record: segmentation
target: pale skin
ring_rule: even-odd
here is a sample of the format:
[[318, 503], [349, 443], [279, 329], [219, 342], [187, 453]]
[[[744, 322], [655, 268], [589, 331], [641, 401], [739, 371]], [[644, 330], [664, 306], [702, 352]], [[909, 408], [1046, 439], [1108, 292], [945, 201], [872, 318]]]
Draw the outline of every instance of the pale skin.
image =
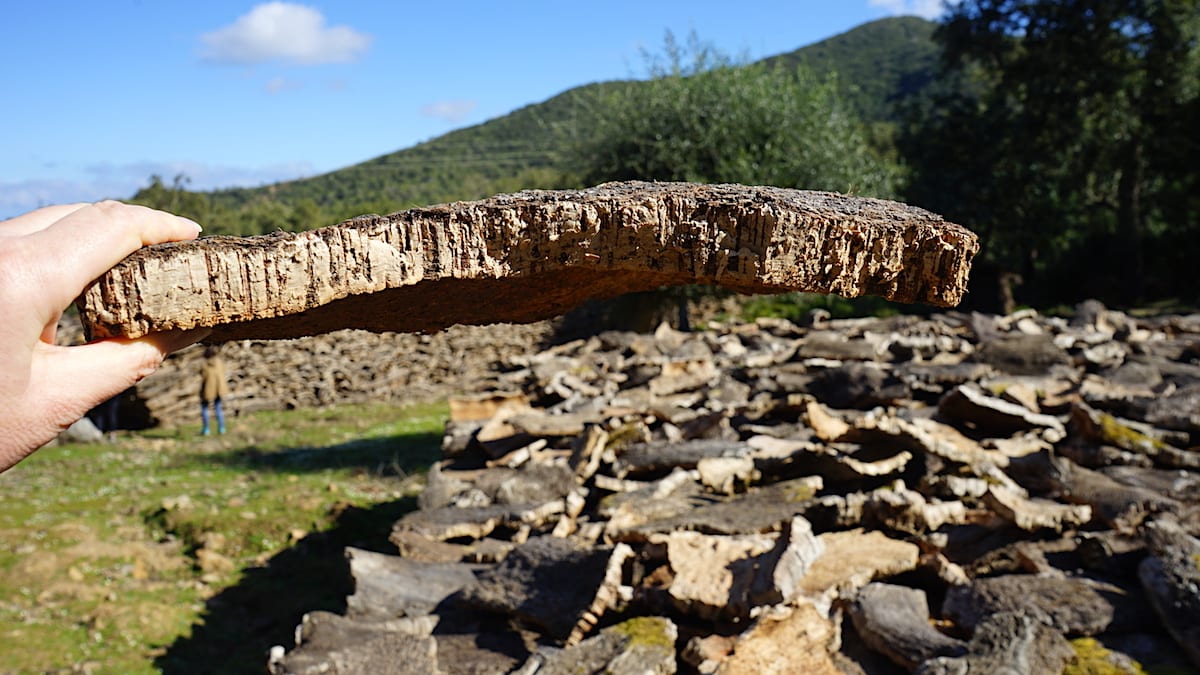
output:
[[55, 332], [60, 315], [90, 283], [130, 253], [147, 244], [194, 239], [201, 227], [190, 220], [148, 208], [108, 201], [94, 204], [77, 204], [46, 207], [0, 223], [0, 472], [5, 471], [50, 441], [95, 406], [135, 384], [158, 367], [169, 353], [206, 337], [207, 331], [171, 331], [133, 339], [113, 338], [75, 346], [55, 346]]

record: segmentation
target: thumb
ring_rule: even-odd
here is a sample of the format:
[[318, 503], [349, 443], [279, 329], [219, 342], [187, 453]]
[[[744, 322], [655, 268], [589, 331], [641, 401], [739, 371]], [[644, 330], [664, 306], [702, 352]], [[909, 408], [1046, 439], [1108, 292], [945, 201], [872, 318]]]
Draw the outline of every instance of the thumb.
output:
[[127, 389], [157, 369], [167, 355], [204, 338], [210, 333], [210, 328], [185, 331], [169, 331], [151, 334], [137, 339], [113, 338], [73, 347], [46, 346], [36, 353], [33, 361], [30, 394], [31, 403], [46, 413], [43, 423], [60, 431], [78, 420], [90, 409]]
[[169, 353], [206, 337], [210, 329], [200, 329], [189, 331], [173, 331], [149, 335], [138, 339], [112, 339], [81, 346], [65, 347], [39, 342], [32, 352], [26, 388], [0, 420], [0, 472], [5, 471], [54, 438], [96, 405], [128, 388], [157, 368]]

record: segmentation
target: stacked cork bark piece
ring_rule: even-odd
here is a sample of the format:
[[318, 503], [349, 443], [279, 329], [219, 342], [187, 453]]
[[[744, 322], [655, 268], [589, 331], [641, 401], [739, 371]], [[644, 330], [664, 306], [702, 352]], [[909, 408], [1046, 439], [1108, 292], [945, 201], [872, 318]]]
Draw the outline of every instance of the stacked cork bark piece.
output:
[[277, 648], [272, 672], [725, 673], [1060, 672], [1070, 664], [1136, 673], [1138, 667], [1200, 668], [1200, 472], [1200, 316], [1138, 320], [1089, 301], [1069, 320], [1024, 312], [1005, 317], [959, 313], [829, 321], [818, 311], [800, 325], [774, 318], [683, 333], [664, 326], [654, 334], [606, 333], [510, 360], [491, 380], [452, 401], [441, 461], [431, 469], [418, 509], [394, 523], [392, 552], [347, 551], [355, 588], [344, 615], [314, 611], [298, 629], [298, 643]]
[[356, 219], [314, 231], [243, 238], [214, 238], [149, 247], [136, 252], [88, 288], [78, 302], [88, 338], [135, 337], [162, 330], [210, 328], [209, 342], [257, 338], [294, 338], [348, 328], [400, 332], [431, 332], [456, 324], [524, 323], [554, 317], [586, 300], [680, 284], [711, 284], [742, 293], [807, 291], [855, 296], [872, 294], [899, 301], [952, 306], [961, 299], [978, 242], [972, 233], [924, 210], [889, 201], [769, 187], [628, 182], [575, 191], [531, 191]]

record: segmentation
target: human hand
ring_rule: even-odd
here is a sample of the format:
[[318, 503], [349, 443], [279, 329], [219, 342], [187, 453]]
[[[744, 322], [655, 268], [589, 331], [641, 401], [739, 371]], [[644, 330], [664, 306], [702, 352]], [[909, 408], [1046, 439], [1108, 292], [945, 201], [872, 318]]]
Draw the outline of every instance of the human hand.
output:
[[110, 338], [82, 346], [55, 346], [56, 327], [61, 314], [82, 292], [86, 286], [132, 252], [145, 245], [196, 238], [201, 228], [190, 220], [148, 208], [109, 201], [92, 204], [80, 204], [46, 207], [0, 223], [0, 337], [0, 472], [6, 470], [51, 440], [98, 404], [119, 393], [155, 370], [169, 353], [206, 337], [207, 329], [158, 333], [136, 339]]

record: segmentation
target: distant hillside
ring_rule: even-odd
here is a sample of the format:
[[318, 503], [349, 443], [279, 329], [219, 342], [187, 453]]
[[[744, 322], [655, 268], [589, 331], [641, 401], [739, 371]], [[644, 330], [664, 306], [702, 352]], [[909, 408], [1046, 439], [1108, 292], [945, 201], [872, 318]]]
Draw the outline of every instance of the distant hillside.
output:
[[474, 198], [535, 185], [546, 188], [571, 187], [566, 152], [576, 135], [587, 129], [593, 102], [606, 84], [594, 84], [570, 90], [541, 103], [530, 105], [498, 118], [449, 133], [429, 141], [320, 176], [260, 188], [226, 190], [213, 193], [212, 197], [233, 207], [269, 192], [273, 198], [287, 202], [310, 198], [324, 208], [375, 202], [398, 208]]
[[937, 24], [917, 17], [897, 17], [879, 20], [859, 26], [847, 32], [785, 54], [768, 58], [763, 61], [790, 66], [804, 64], [818, 74], [836, 72], [846, 100], [869, 122], [887, 122], [896, 120], [895, 105], [920, 91], [932, 82], [940, 48], [931, 40]]
[[[601, 94], [615, 83], [597, 83], [574, 88], [545, 101], [471, 127], [457, 130], [426, 142], [323, 175], [257, 188], [225, 190], [209, 193], [214, 211], [232, 212], [254, 202], [268, 201], [290, 205], [309, 203], [318, 207], [324, 224], [369, 211], [384, 212], [433, 203], [480, 198], [497, 193], [533, 187], [548, 189], [582, 187], [570, 162], [570, 151], [579, 136], [587, 133]], [[787, 66], [803, 63], [819, 75], [836, 72], [847, 100], [869, 123], [886, 123], [893, 120], [892, 104], [918, 91], [930, 81], [938, 50], [930, 38], [936, 24], [915, 17], [880, 19], [810, 46], [763, 60]]]

